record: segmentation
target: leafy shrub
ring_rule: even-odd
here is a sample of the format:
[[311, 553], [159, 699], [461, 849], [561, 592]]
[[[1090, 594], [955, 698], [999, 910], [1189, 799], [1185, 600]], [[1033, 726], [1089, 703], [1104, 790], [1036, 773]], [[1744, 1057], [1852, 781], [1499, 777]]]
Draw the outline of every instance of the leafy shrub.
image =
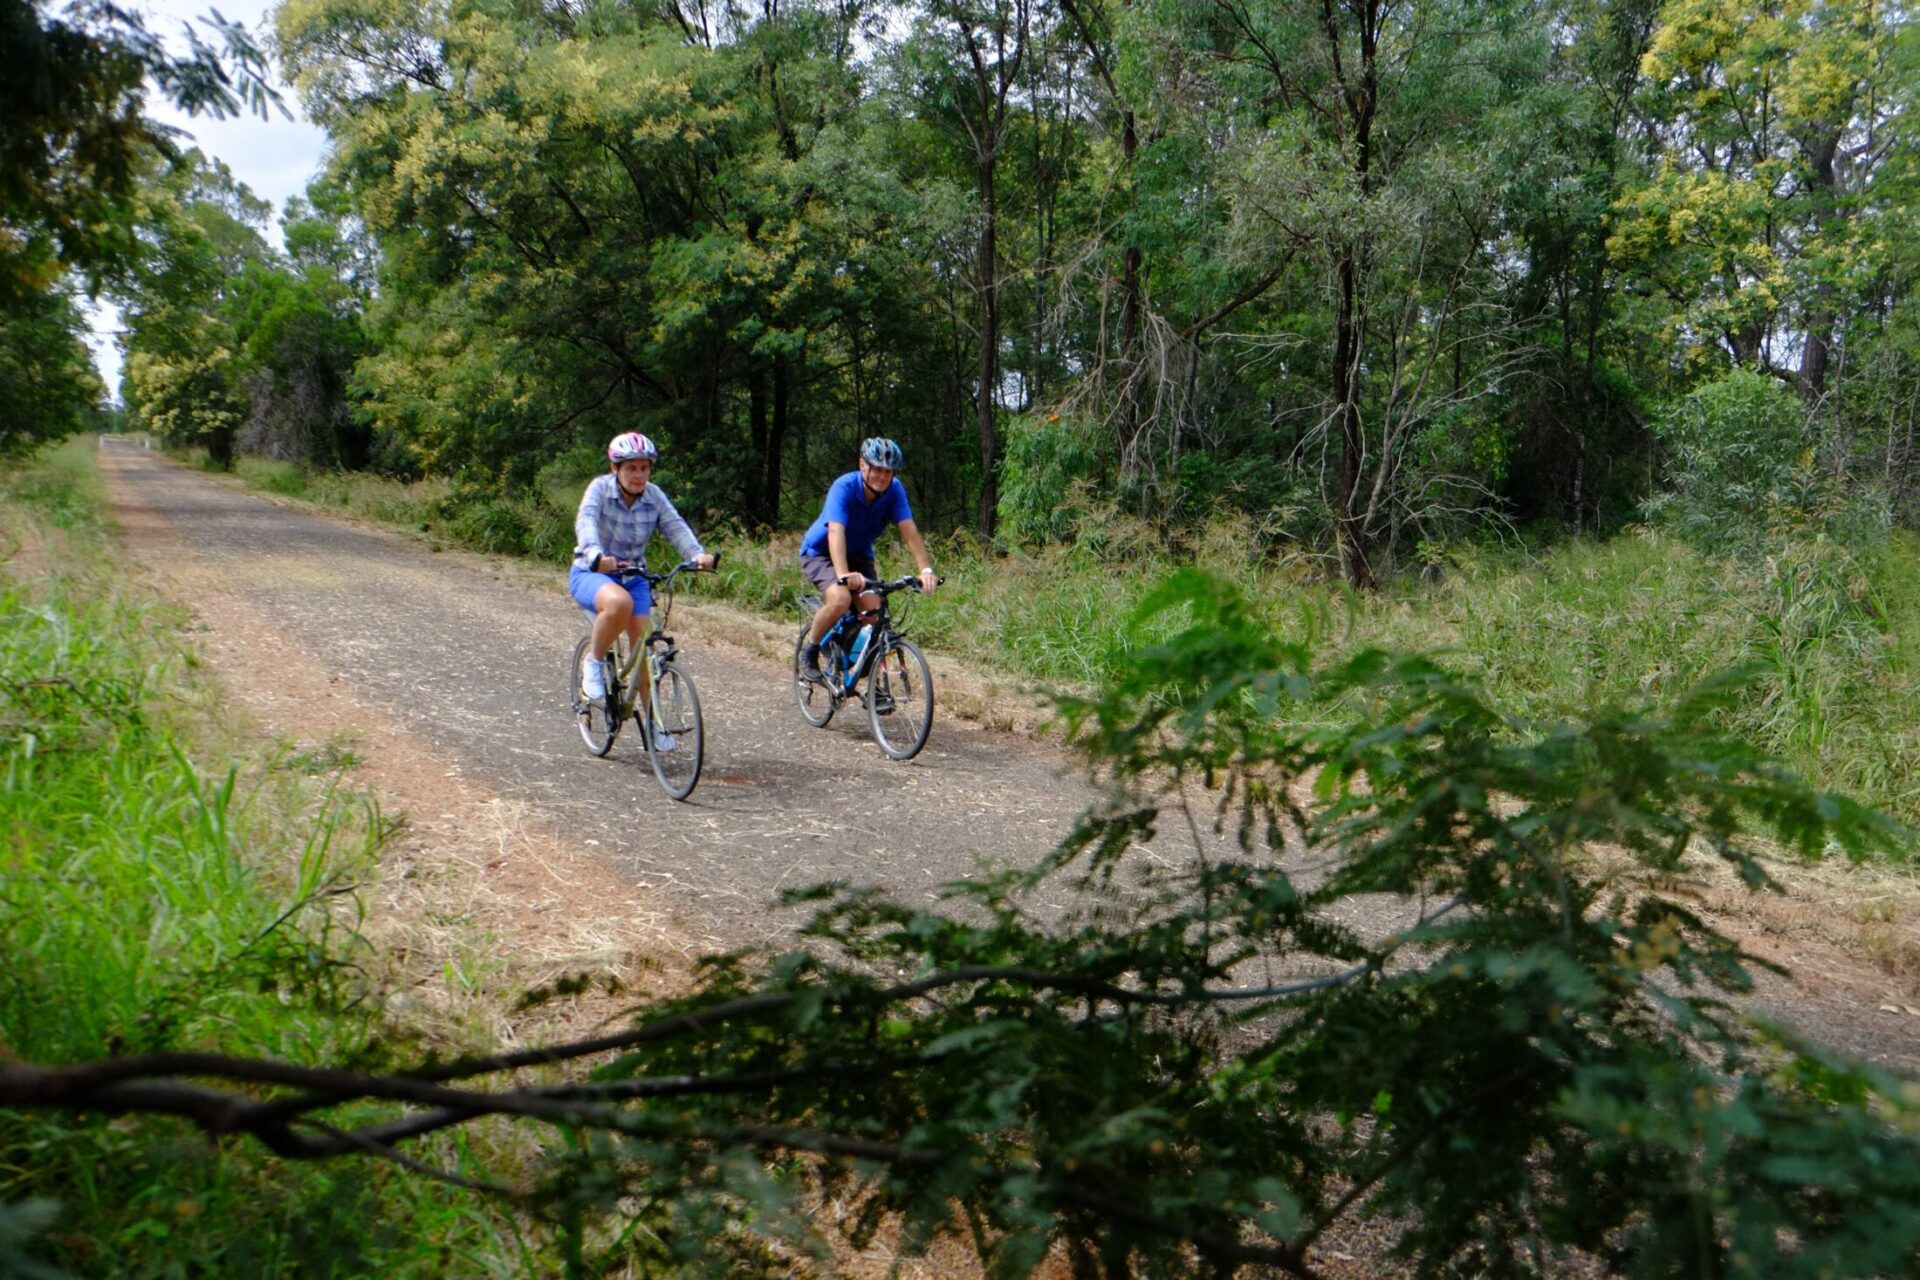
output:
[[1794, 393], [1777, 379], [1740, 368], [1687, 394], [1658, 418], [1655, 432], [1668, 454], [1667, 477], [1671, 491], [1650, 501], [1651, 512], [1671, 518], [1684, 538], [1712, 554], [1751, 546], [1783, 504], [1795, 502], [1795, 473], [1807, 465], [1806, 415]]
[[1031, 413], [1015, 416], [1007, 422], [1004, 433], [998, 511], [999, 534], [1012, 543], [1035, 544], [1066, 540], [1088, 513], [1086, 488], [1099, 474], [1101, 459], [1095, 424], [1073, 415]]
[[[1039, 868], [975, 874], [932, 907], [832, 884], [794, 895], [818, 905], [807, 951], [709, 960], [699, 989], [637, 1010], [631, 1030], [496, 1059], [429, 1065], [393, 1083], [395, 1100], [425, 1080], [473, 1080], [519, 1064], [594, 1057], [592, 1077], [496, 1100], [559, 1127], [542, 1206], [573, 1223], [616, 1205], [646, 1206], [649, 1255], [698, 1273], [737, 1274], [755, 1236], [805, 1247], [824, 1196], [845, 1204], [856, 1245], [892, 1221], [903, 1252], [963, 1230], [992, 1275], [1032, 1275], [1060, 1250], [1078, 1274], [1231, 1274], [1249, 1266], [1306, 1276], [1364, 1218], [1417, 1275], [1522, 1276], [1571, 1267], [1633, 1277], [1911, 1274], [1920, 1258], [1920, 1095], [1909, 1080], [1830, 1056], [1738, 1010], [1762, 963], [1695, 913], [1679, 884], [1716, 863], [1757, 889], [1771, 885], [1765, 839], [1800, 857], [1902, 850], [1906, 833], [1856, 804], [1812, 789], [1712, 722], [1735, 686], [1711, 680], [1658, 709], [1638, 704], [1547, 724], [1509, 716], [1435, 660], [1368, 650], [1327, 661], [1272, 634], [1240, 591], [1191, 570], [1168, 579], [1134, 612], [1135, 654], [1099, 694], [1059, 701], [1071, 740], [1112, 791]], [[471, 1090], [423, 1120], [456, 1125], [497, 1103]], [[1140, 846], [1161, 828], [1193, 840], [1192, 857]], [[275, 1104], [276, 1117], [339, 1105], [325, 1093]], [[388, 1135], [424, 1118], [416, 1109], [362, 1121]]]
[[487, 490], [468, 487], [457, 488], [437, 505], [438, 516], [445, 533], [469, 548], [488, 553], [525, 555], [552, 563], [564, 562], [573, 547], [572, 513], [560, 511], [537, 490], [518, 497], [504, 497]]

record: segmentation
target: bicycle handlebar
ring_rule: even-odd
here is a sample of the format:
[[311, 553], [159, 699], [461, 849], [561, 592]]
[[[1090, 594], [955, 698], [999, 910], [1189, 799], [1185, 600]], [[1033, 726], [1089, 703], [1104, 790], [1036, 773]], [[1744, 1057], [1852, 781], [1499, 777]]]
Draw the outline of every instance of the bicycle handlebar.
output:
[[[888, 581], [868, 580], [862, 589], [862, 593], [873, 592], [884, 596], [903, 589], [910, 589], [916, 592], [922, 591], [919, 582], [919, 575], [905, 575], [897, 580]], [[846, 585], [846, 576], [841, 576], [836, 581], [841, 585]], [[936, 575], [935, 579], [936, 585], [944, 584], [944, 579]]]
[[640, 576], [652, 586], [668, 585], [680, 572], [716, 572], [722, 552], [713, 552], [714, 564], [709, 568], [701, 569], [690, 561], [683, 561], [665, 573], [656, 573], [639, 564], [623, 561], [616, 561], [614, 573], [623, 576]]

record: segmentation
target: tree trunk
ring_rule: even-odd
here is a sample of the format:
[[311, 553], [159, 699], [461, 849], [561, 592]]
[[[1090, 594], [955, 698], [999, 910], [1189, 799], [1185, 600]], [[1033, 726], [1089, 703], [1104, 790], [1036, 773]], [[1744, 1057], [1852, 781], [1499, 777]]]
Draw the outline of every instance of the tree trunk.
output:
[[[1123, 377], [1121, 401], [1115, 414], [1120, 465], [1124, 470], [1132, 456], [1139, 429], [1138, 386], [1143, 254], [1137, 244], [1128, 243], [1124, 249], [1123, 260], [1120, 362]], [[1131, 187], [1137, 140], [1135, 114], [1129, 109], [1122, 120], [1123, 166]]]
[[975, 528], [984, 544], [992, 539], [997, 515], [997, 442], [996, 393], [999, 374], [998, 355], [1000, 324], [997, 261], [997, 219], [994, 154], [985, 155], [977, 170], [982, 201], [983, 221], [978, 247], [978, 268], [980, 284], [980, 310], [978, 380], [974, 402], [979, 449], [981, 483]]
[[768, 375], [765, 366], [757, 363], [749, 376], [749, 464], [744, 470], [743, 480], [745, 509], [749, 520], [755, 525], [768, 526], [773, 523], [773, 514], [770, 510], [765, 480], [767, 455], [771, 446], [768, 422]]
[[772, 375], [773, 383], [772, 416], [764, 462], [765, 471], [763, 483], [767, 514], [764, 521], [771, 527], [778, 524], [780, 512], [783, 449], [790, 422], [791, 368], [788, 357], [784, 354], [775, 356]]
[[[1815, 301], [1807, 317], [1805, 340], [1797, 381], [1801, 391], [1811, 401], [1823, 395], [1836, 319], [1832, 284], [1823, 283], [1815, 287]], [[1835, 165], [1838, 134], [1820, 139], [1808, 148], [1813, 177], [1812, 186], [1815, 205], [1822, 225], [1836, 217], [1839, 206]]]
[[1359, 340], [1357, 310], [1358, 270], [1353, 249], [1349, 247], [1337, 265], [1338, 293], [1333, 384], [1333, 396], [1340, 427], [1341, 449], [1335, 496], [1336, 537], [1342, 573], [1350, 584], [1361, 589], [1372, 589], [1377, 583], [1367, 554], [1364, 520], [1358, 508], [1364, 452], [1359, 400]]

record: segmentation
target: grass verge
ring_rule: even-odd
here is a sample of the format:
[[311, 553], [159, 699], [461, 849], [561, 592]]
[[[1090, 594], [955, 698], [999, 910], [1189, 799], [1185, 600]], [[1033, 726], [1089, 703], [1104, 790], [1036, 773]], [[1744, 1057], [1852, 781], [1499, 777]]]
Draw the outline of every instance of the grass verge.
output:
[[[46, 1064], [187, 1047], [316, 1063], [384, 1064], [410, 1045], [384, 1017], [356, 929], [355, 887], [370, 874], [385, 831], [378, 811], [329, 772], [224, 759], [194, 736], [190, 707], [203, 705], [181, 617], [104, 567], [109, 539], [88, 440], [75, 440], [0, 481], [0, 540], [10, 551], [0, 601], [0, 1055]], [[464, 1276], [531, 1268], [518, 1228], [493, 1203], [368, 1160], [309, 1165], [278, 1160], [250, 1141], [216, 1145], [178, 1121], [0, 1112], [0, 1276], [33, 1260], [74, 1275]], [[448, 1141], [422, 1157], [453, 1170], [469, 1165], [465, 1140]]]

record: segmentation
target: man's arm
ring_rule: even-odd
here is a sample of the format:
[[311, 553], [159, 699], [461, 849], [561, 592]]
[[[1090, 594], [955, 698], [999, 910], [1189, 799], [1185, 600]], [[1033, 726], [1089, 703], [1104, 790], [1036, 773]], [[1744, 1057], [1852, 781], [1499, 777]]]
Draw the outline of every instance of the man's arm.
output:
[[902, 538], [914, 557], [919, 572], [921, 591], [929, 595], [937, 588], [937, 580], [929, 553], [914, 521], [910, 518], [899, 522], [898, 527]]
[[857, 594], [865, 587], [864, 575], [852, 573], [848, 567], [845, 525], [830, 520], [827, 525], [828, 552], [837, 578], [849, 580], [845, 584]]

